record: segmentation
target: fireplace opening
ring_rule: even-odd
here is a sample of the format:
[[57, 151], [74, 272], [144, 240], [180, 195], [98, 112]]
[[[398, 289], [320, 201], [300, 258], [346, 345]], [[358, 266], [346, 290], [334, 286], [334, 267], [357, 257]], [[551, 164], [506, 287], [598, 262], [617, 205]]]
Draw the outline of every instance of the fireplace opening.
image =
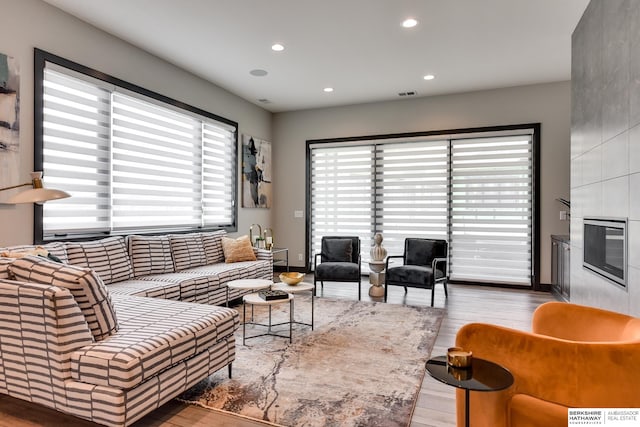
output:
[[583, 266], [588, 269], [625, 288], [627, 285], [627, 220], [618, 218], [584, 218], [584, 241]]

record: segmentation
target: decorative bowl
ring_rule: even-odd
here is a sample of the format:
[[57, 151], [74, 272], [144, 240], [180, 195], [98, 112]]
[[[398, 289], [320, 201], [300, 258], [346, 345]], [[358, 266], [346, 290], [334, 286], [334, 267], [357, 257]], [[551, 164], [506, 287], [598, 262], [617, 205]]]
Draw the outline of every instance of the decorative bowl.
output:
[[304, 278], [305, 274], [304, 273], [294, 272], [284, 272], [279, 275], [280, 280], [288, 285], [292, 286], [296, 285], [301, 282]]

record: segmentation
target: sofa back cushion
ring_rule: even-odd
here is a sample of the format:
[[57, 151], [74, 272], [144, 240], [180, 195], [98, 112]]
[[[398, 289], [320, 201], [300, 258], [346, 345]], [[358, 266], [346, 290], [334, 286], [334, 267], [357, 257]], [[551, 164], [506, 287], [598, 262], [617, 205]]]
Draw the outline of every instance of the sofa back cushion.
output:
[[225, 261], [224, 254], [222, 246], [222, 238], [226, 236], [226, 231], [222, 230], [218, 230], [218, 231], [201, 233], [202, 240], [206, 258], [206, 263], [209, 264], [221, 263]]
[[12, 276], [10, 272], [9, 267], [15, 259], [7, 258], [0, 258], [0, 279], [11, 279]]
[[170, 241], [168, 236], [142, 236], [132, 235], [128, 237], [128, 245], [134, 276], [137, 277], [154, 274], [174, 273], [174, 269], [173, 258], [172, 258]]
[[[68, 263], [68, 259], [65, 244], [61, 242], [53, 242], [43, 245], [22, 245], [0, 248], [0, 256], [12, 258], [16, 258], [28, 255], [37, 255], [41, 254], [45, 256], [47, 255], [51, 255], [64, 263]], [[43, 248], [46, 254], [41, 252]]]
[[69, 264], [92, 269], [97, 273], [105, 284], [113, 283], [130, 279], [133, 277], [133, 271], [127, 249], [125, 243], [124, 237], [116, 236], [96, 241], [80, 242], [70, 242], [66, 243], [67, 252]]
[[206, 265], [207, 262], [204, 250], [201, 233], [189, 233], [191, 234], [173, 235], [169, 235], [175, 271], [178, 272], [190, 268]]
[[92, 335], [97, 342], [109, 336], [118, 330], [118, 325], [115, 311], [106, 287], [100, 277], [94, 273], [91, 269], [54, 262], [42, 257], [32, 256], [27, 256], [14, 261], [9, 268], [16, 279], [20, 281], [40, 283], [68, 289], [72, 294], [84, 316]]

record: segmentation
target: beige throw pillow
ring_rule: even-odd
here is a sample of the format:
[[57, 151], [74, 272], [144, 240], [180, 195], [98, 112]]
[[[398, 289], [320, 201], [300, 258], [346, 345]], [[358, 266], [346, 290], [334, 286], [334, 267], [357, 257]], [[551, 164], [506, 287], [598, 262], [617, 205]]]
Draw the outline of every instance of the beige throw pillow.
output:
[[222, 237], [222, 245], [225, 261], [227, 263], [231, 263], [243, 261], [256, 261], [256, 257], [248, 235], [234, 239], [226, 237]]

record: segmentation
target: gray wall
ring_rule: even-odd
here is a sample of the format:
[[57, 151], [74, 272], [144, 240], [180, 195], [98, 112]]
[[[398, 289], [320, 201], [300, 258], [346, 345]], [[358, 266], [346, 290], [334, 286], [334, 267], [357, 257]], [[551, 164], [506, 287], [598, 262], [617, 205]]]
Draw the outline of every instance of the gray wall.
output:
[[[33, 165], [33, 47], [39, 48], [146, 88], [238, 122], [240, 132], [271, 140], [271, 113], [193, 75], [38, 0], [0, 0], [2, 23], [0, 27], [0, 52], [16, 58], [20, 65], [21, 89], [20, 176], [18, 182], [27, 182]], [[0, 205], [0, 246], [33, 242], [33, 205]], [[269, 226], [272, 210], [245, 209], [239, 208], [239, 233], [247, 233], [251, 222]]]
[[275, 114], [273, 123], [275, 184], [274, 197], [274, 230], [278, 246], [289, 246], [292, 265], [303, 266], [304, 262], [298, 260], [298, 254], [305, 254], [305, 222], [303, 218], [294, 218], [294, 210], [305, 210], [305, 141], [311, 139], [436, 130], [542, 122], [541, 173], [541, 283], [550, 283], [550, 234], [568, 234], [568, 221], [559, 221], [559, 212], [563, 207], [554, 199], [569, 196], [570, 95], [570, 82], [560, 82], [452, 95], [419, 98], [407, 100]]
[[[574, 32], [572, 40], [572, 117], [571, 140], [571, 189], [572, 209], [571, 232], [571, 302], [595, 306], [640, 316], [640, 199], [638, 195], [640, 184], [640, 2], [625, 0], [596, 1], [590, 3]], [[628, 248], [629, 282], [626, 290], [606, 280], [582, 267], [583, 250], [582, 219], [592, 216], [629, 218]]]

